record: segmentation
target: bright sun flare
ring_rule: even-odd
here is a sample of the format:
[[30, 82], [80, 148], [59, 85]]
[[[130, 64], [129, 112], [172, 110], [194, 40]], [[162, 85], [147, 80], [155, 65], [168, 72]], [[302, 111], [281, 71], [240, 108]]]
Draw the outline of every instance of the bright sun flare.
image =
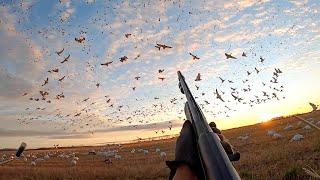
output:
[[273, 118], [280, 116], [277, 114], [261, 114], [258, 120], [258, 122], [266, 122], [272, 119]]

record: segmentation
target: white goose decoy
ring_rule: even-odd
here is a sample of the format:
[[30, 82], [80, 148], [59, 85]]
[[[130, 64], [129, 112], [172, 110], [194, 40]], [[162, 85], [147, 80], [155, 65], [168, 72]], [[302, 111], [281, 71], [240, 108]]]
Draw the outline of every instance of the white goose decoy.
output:
[[120, 160], [123, 158], [121, 156], [116, 154], [115, 157], [115, 159]]
[[148, 154], [150, 152], [147, 150], [143, 150], [144, 155], [145, 154]]
[[293, 128], [293, 126], [289, 124], [283, 129], [285, 130], [289, 130]]
[[34, 161], [32, 161], [31, 164], [32, 166], [36, 166], [36, 162]]
[[135, 149], [132, 149], [131, 152], [132, 154], [135, 153]]
[[305, 130], [310, 130], [311, 128], [311, 126], [310, 125], [306, 125], [306, 126], [302, 128]]
[[304, 137], [304, 136], [300, 134], [295, 134], [291, 140], [292, 141], [299, 141], [305, 138]]
[[268, 130], [267, 132], [267, 136], [273, 136], [276, 132], [273, 130]]
[[162, 157], [166, 157], [166, 153], [165, 152], [161, 152], [160, 155]]
[[49, 160], [50, 158], [50, 156], [49, 155], [45, 155], [43, 158], [45, 159], [43, 160]]
[[279, 139], [283, 137], [281, 134], [275, 132], [272, 137], [276, 139]]
[[247, 135], [243, 136], [239, 136], [238, 139], [241, 140], [246, 140], [250, 137]]
[[45, 161], [46, 160], [42, 158], [39, 158], [35, 159], [35, 162]]
[[73, 166], [75, 166], [77, 163], [77, 161], [75, 160], [71, 160], [70, 164]]

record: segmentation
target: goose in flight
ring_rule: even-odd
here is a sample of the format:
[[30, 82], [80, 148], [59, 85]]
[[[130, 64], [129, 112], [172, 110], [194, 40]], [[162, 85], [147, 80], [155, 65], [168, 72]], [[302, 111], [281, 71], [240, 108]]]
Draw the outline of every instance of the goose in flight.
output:
[[114, 61], [108, 61], [110, 62], [102, 63], [101, 66], [107, 66], [107, 67]]
[[196, 78], [195, 81], [201, 81], [202, 80], [201, 77], [200, 73], [198, 73]]
[[221, 81], [221, 83], [224, 83], [225, 79], [222, 79], [220, 76], [219, 78]]
[[127, 33], [126, 33], [125, 36], [127, 38], [128, 38], [133, 34]]
[[64, 49], [64, 47], [62, 50], [58, 51], [56, 51], [56, 54], [59, 56], [63, 53]]
[[62, 82], [66, 76], [61, 77], [63, 78], [58, 79], [59, 82]]
[[129, 60], [128, 59], [128, 57], [127, 56], [124, 56], [119, 58], [121, 63], [122, 62]]
[[158, 48], [159, 52], [162, 47], [163, 49], [163, 50], [167, 48], [171, 48], [173, 47], [163, 44], [161, 44], [157, 43], [155, 47]]
[[195, 55], [190, 52], [189, 55], [191, 55], [194, 61], [195, 60], [199, 60], [200, 58], [199, 57]]
[[238, 59], [236, 57], [232, 56], [231, 52], [230, 54], [226, 53], [225, 52], [226, 59], [230, 59], [228, 58], [234, 59]]
[[67, 62], [69, 60], [70, 56], [70, 54], [65, 58], [64, 59], [61, 63]]
[[86, 37], [82, 37], [78, 38], [76, 36], [75, 41], [79, 43], [80, 43], [84, 42], [85, 38]]
[[48, 84], [49, 79], [47, 78], [49, 77], [47, 77], [42, 85], [42, 86], [46, 86], [44, 85]]
[[47, 72], [52, 73], [53, 72], [58, 73], [59, 71], [59, 69], [57, 68], [55, 69], [50, 70]]
[[319, 105], [317, 105], [313, 103], [309, 102], [309, 104], [312, 108], [313, 110], [311, 111], [316, 111]]
[[217, 89], [216, 88], [215, 95], [216, 93], [216, 98], [222, 100], [220, 101], [225, 102], [222, 98]]

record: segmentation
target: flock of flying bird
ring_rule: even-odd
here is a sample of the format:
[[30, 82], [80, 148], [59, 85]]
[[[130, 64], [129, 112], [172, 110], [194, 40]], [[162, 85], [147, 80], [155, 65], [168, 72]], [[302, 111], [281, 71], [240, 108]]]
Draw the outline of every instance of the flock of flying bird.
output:
[[[275, 68], [269, 84], [268, 88], [274, 91], [274, 92], [268, 94], [266, 91], [262, 91], [260, 95], [255, 95], [255, 99], [251, 99], [246, 101], [244, 96], [240, 96], [241, 93], [251, 93], [252, 87], [248, 84], [246, 88], [230, 87], [230, 95], [236, 103], [248, 104], [251, 107], [257, 104], [265, 103], [269, 100], [275, 99], [279, 100], [278, 92], [283, 92], [283, 85], [276, 87], [272, 86], [272, 84], [277, 85], [279, 76], [283, 73], [279, 68]], [[59, 109], [56, 109], [54, 117], [63, 119], [70, 118], [70, 120], [64, 123], [64, 130], [68, 130], [68, 127], [72, 127], [80, 122], [84, 122], [84, 125], [81, 125], [80, 128], [85, 128], [90, 126], [94, 127], [104, 124], [100, 122], [95, 125], [92, 119], [99, 115], [89, 112], [94, 109], [89, 107], [101, 102], [92, 102], [88, 103], [91, 99], [88, 97], [77, 103], [81, 104], [85, 103], [85, 107], [73, 113], [63, 115]], [[167, 111], [171, 108], [162, 103], [158, 104], [153, 104], [154, 110], [147, 109], [145, 110], [140, 109], [133, 111], [131, 116], [129, 116], [122, 120], [118, 114], [115, 119], [111, 118], [108, 119], [109, 122], [124, 122], [125, 120], [131, 125], [134, 117], [142, 117], [146, 118], [151, 115], [154, 116], [158, 113]], [[104, 102], [109, 108], [114, 108], [114, 112], [110, 114], [116, 114], [121, 112], [125, 107], [129, 108], [130, 107], [121, 104], [117, 106], [111, 102], [112, 98], [106, 94]], [[49, 91], [39, 90], [40, 97], [31, 97], [28, 99], [35, 101], [39, 101], [42, 100], [50, 104], [52, 100], [48, 99]], [[231, 100], [225, 100], [226, 92], [220, 91], [216, 88], [213, 92], [217, 99], [221, 101], [221, 103], [227, 102], [231, 102]], [[215, 113], [211, 112], [213, 116], [220, 114], [224, 114], [229, 118], [228, 112], [233, 110], [225, 104], [226, 110]], [[157, 135], [160, 131], [163, 135], [168, 130], [172, 130], [172, 122], [168, 121], [167, 130], [163, 129], [154, 131]], [[152, 123], [151, 120], [140, 120], [135, 123], [144, 124], [148, 124], [152, 127], [156, 128], [156, 123]], [[155, 47], [159, 50], [164, 50], [167, 48], [172, 49], [172, 46], [157, 43]], [[228, 80], [221, 77], [218, 77], [222, 84], [228, 83], [228, 85], [234, 84], [234, 80]], [[178, 101], [184, 100], [180, 98], [173, 97], [170, 101], [170, 104], [177, 105]], [[61, 100], [65, 98], [63, 91], [59, 94], [55, 95], [55, 100]], [[50, 74], [55, 73], [59, 73], [60, 69], [58, 68], [53, 68], [46, 71]], [[75, 41], [80, 44], [85, 43], [85, 37], [81, 37], [79, 38], [75, 38]], [[123, 63], [129, 60], [127, 56], [119, 57], [119, 62]], [[210, 104], [209, 100], [205, 100], [199, 105], [203, 108]], [[40, 87], [45, 87], [49, 82], [49, 77], [46, 77]], [[70, 59], [70, 53], [59, 63], [67, 63]], [[101, 66], [109, 66], [115, 62], [111, 61], [100, 63]], [[189, 53], [193, 60], [201, 60], [198, 56], [190, 52]], [[225, 53], [226, 59], [238, 59], [231, 54]], [[61, 57], [65, 50], [63, 47], [63, 49], [56, 51], [57, 56]], [[202, 80], [201, 73], [198, 73], [195, 80], [197, 82]], [[57, 80], [60, 84], [68, 76], [64, 75]], [[32, 117], [28, 120], [33, 120], [43, 118], [41, 115], [36, 117]], [[21, 122], [28, 124], [26, 118], [17, 119]], [[256, 66], [254, 70], [256, 74], [260, 74], [260, 70]], [[157, 73], [160, 75], [166, 70], [164, 69], [159, 69]], [[137, 81], [141, 79], [141, 76], [135, 76], [133, 79]], [[163, 82], [166, 78], [161, 76], [157, 78]], [[245, 85], [250, 80], [246, 79], [241, 82]], [[253, 72], [246, 71], [247, 76], [250, 76]], [[263, 63], [264, 59], [260, 57], [258, 62]], [[262, 82], [262, 86], [266, 87], [268, 83]], [[96, 88], [100, 88], [100, 83], [96, 83]], [[197, 91], [200, 89], [199, 85], [195, 85]], [[247, 57], [244, 51], [241, 57]], [[37, 108], [37, 110], [44, 110], [47, 108]], [[83, 121], [77, 120], [81, 115]], [[134, 128], [138, 128], [137, 124], [131, 126]], [[132, 91], [136, 91], [136, 87], [132, 87]], [[159, 97], [154, 97], [154, 100], [159, 100]], [[202, 96], [204, 96], [205, 92], [201, 92]], [[28, 95], [27, 91], [23, 96]], [[183, 111], [177, 113], [181, 115]], [[210, 111], [206, 110], [204, 111], [208, 113]], [[125, 37], [129, 37], [126, 33]], [[30, 108], [26, 108], [26, 110], [30, 110]], [[182, 116], [178, 117], [182, 120]], [[93, 134], [93, 130], [89, 131]]]
[[[133, 128], [139, 128], [140, 125], [147, 125], [155, 130], [155, 134], [163, 134], [172, 130], [174, 122], [170, 121], [165, 122], [166, 128], [158, 128], [157, 123], [153, 122], [157, 115], [163, 113], [178, 113], [178, 119], [183, 119], [183, 106], [180, 105], [185, 101], [182, 95], [165, 96], [140, 98], [132, 96], [137, 102], [147, 99], [151, 106], [146, 105], [138, 106], [134, 109], [125, 102], [119, 102], [110, 95], [104, 95], [97, 99], [96, 97], [83, 97], [75, 100], [77, 109], [71, 112], [65, 112], [63, 107], [51, 108], [49, 104], [62, 102], [69, 104], [68, 93], [66, 92], [52, 93], [48, 87], [57, 84], [62, 87], [66, 80], [71, 83], [69, 74], [63, 74], [69, 68], [68, 63], [73, 60], [73, 56], [66, 44], [63, 48], [54, 50], [53, 59], [57, 59], [57, 65], [46, 70], [46, 76], [39, 84], [39, 93], [29, 92], [23, 92], [23, 96], [27, 96], [30, 101], [44, 102], [36, 108], [26, 107], [26, 114], [22, 114], [18, 120], [22, 124], [32, 124], [32, 120], [40, 120], [45, 119], [44, 123], [60, 120], [61, 124], [55, 124], [55, 128], [61, 128], [73, 131], [88, 129], [90, 133], [94, 133], [96, 128], [105, 127], [111, 128], [115, 125], [128, 125]], [[224, 117], [230, 117], [231, 112], [237, 111], [237, 105], [242, 104], [252, 107], [259, 104], [263, 104], [273, 100], [280, 100], [286, 98], [283, 96], [284, 88], [279, 79], [283, 73], [280, 68], [274, 68], [269, 80], [260, 82], [261, 87], [257, 90], [255, 87], [257, 83], [249, 83], [258, 79], [265, 69], [264, 64], [268, 59], [249, 52], [244, 52], [238, 56], [228, 52], [224, 54], [226, 60], [237, 62], [250, 56], [253, 55], [259, 65], [245, 70], [241, 69], [238, 73], [242, 73], [247, 77], [244, 79], [238, 79], [238, 77], [231, 79], [221, 76], [215, 78], [221, 82], [211, 89], [203, 88], [201, 84], [207, 72], [197, 72], [195, 79], [195, 97], [205, 113], [219, 118]], [[99, 62], [92, 63], [86, 62], [82, 65], [93, 71], [98, 68], [105, 70], [116, 65], [127, 64], [129, 61], [138, 59], [141, 55], [139, 53], [135, 56], [123, 55], [112, 60], [105, 61], [97, 58]], [[88, 27], [79, 26], [81, 36], [69, 38], [68, 43], [74, 43], [83, 49], [80, 50], [89, 52], [92, 47], [88, 43], [94, 39], [86, 33]], [[175, 46], [157, 42], [151, 46], [160, 54], [164, 51], [175, 51]], [[155, 73], [159, 82], [166, 84], [166, 78], [172, 78], [166, 74], [167, 70], [160, 66]], [[186, 52], [194, 63], [201, 61], [201, 55], [194, 52]], [[132, 82], [141, 81], [144, 79], [143, 75], [136, 75], [132, 77]], [[126, 39], [135, 38], [135, 32], [123, 34]], [[100, 88], [105, 85], [101, 82], [95, 82], [93, 88]], [[139, 87], [130, 85], [130, 91], [138, 91]], [[37, 112], [37, 111], [49, 110], [46, 114]], [[45, 36], [44, 29], [38, 34]], [[66, 30], [62, 30], [64, 34], [71, 35]], [[100, 120], [103, 115], [107, 122]], [[218, 101], [208, 100], [213, 97]], [[106, 109], [96, 109], [102, 106]], [[33, 103], [33, 107], [38, 106]]]

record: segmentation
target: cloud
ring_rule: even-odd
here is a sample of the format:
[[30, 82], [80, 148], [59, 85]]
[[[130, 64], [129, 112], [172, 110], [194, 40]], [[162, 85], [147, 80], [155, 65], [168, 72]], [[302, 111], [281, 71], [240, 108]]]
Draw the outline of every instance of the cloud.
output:
[[[73, 139], [84, 138], [88, 138], [92, 137], [92, 136], [91, 132], [86, 132], [70, 133], [54, 130], [56, 131], [50, 130], [52, 131], [45, 130], [47, 131], [40, 131], [31, 129], [27, 130], [23, 129], [10, 129], [0, 128], [0, 136], [3, 137], [33, 137], [37, 136], [38, 137], [46, 137], [50, 139]], [[98, 129], [93, 131], [95, 134], [100, 133], [118, 132], [125, 131], [147, 130], [167, 129], [170, 124], [172, 124], [172, 128], [179, 127], [180, 127], [183, 122], [183, 121], [174, 120], [169, 122], [170, 121], [163, 121], [163, 122], [147, 124], [126, 126], [116, 127], [105, 129]]]
[[60, 5], [61, 3], [64, 7], [62, 8], [64, 9], [60, 14], [60, 20], [63, 22], [68, 20], [72, 15], [75, 11], [75, 7], [74, 9], [71, 5], [71, 0], [60, 0]]
[[47, 63], [41, 59], [43, 59], [43, 55], [40, 48], [32, 41], [27, 38], [21, 33], [17, 31], [15, 26], [16, 18], [14, 15], [10, 14], [8, 9], [5, 7], [0, 7], [0, 14], [2, 25], [1, 23], [0, 30], [1, 39], [0, 44], [0, 52], [1, 56], [0, 61], [0, 78], [1, 88], [0, 96], [15, 98], [20, 97], [22, 92], [30, 90], [34, 87], [33, 80], [40, 77], [46, 64]]
[[61, 12], [60, 19], [61, 17], [61, 21], [67, 21], [75, 11], [75, 9], [73, 8], [67, 8], [65, 11]]
[[7, 72], [0, 66], [0, 84], [1, 82], [0, 91], [0, 100], [1, 98], [3, 102], [4, 100], [4, 99], [12, 101], [14, 99], [19, 98], [21, 97], [23, 92], [28, 92], [33, 89], [33, 85], [29, 82], [19, 77], [17, 77]]
[[32, 136], [48, 136], [57, 134], [57, 132], [40, 131], [30, 130], [24, 130], [18, 129], [20, 130], [10, 129], [6, 129], [0, 128], [0, 136], [3, 137], [15, 137]]
[[37, 1], [38, 0], [21, 0], [20, 4], [19, 4], [21, 9], [25, 11], [29, 10]]

